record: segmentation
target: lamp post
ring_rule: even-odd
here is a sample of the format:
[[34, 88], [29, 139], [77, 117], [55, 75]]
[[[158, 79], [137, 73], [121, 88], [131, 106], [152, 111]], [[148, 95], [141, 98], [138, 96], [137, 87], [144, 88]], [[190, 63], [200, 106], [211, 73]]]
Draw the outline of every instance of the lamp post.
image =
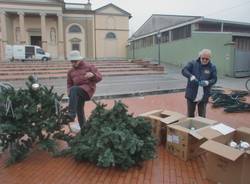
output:
[[135, 45], [134, 42], [134, 37], [132, 37], [132, 44], [133, 56], [133, 60], [135, 59], [135, 55], [134, 48], [135, 50], [134, 45]]
[[158, 63], [160, 66], [160, 51], [161, 37], [161, 32], [158, 32], [157, 34], [158, 48]]
[[131, 41], [128, 41], [127, 46], [128, 46], [127, 49], [127, 59], [131, 59]]

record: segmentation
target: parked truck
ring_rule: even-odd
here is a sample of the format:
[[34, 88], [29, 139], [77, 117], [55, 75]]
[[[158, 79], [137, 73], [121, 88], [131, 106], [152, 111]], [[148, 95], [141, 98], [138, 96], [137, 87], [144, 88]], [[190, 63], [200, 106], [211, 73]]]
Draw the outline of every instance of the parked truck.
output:
[[23, 61], [28, 60], [38, 60], [47, 61], [51, 58], [49, 53], [45, 52], [44, 51], [41, 47], [33, 45], [7, 45], [6, 48], [5, 52], [6, 59], [10, 61], [19, 60]]

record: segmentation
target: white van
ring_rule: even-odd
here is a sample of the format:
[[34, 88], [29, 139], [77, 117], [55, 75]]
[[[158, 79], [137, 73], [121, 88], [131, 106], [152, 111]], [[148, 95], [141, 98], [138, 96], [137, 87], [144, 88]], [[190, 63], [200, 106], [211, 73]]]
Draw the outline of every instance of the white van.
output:
[[6, 53], [5, 55], [7, 60], [19, 60], [23, 61], [28, 60], [39, 60], [48, 61], [51, 57], [49, 53], [45, 52], [44, 51], [41, 47], [33, 45], [7, 45], [6, 48]]

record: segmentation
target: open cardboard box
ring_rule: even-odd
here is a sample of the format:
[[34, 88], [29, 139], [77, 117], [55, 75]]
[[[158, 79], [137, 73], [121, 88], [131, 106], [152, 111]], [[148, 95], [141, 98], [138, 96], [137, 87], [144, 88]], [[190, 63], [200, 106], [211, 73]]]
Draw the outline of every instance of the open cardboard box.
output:
[[206, 175], [207, 179], [218, 182], [222, 184], [250, 184], [250, 150], [238, 150], [227, 145], [232, 140], [238, 142], [241, 140], [250, 143], [250, 128], [245, 127], [241, 127], [235, 131], [226, 135], [222, 135], [213, 139], [214, 140], [209, 140], [202, 144], [200, 147], [207, 151], [207, 160], [205, 163], [206, 171]]
[[160, 110], [155, 110], [144, 113], [139, 115], [147, 119], [151, 122], [152, 128], [152, 134], [156, 137], [158, 144], [163, 143], [165, 143], [166, 139], [167, 127], [167, 125], [178, 122], [180, 120], [185, 118], [185, 115], [181, 114], [177, 112], [159, 109]]
[[221, 133], [209, 127], [211, 126], [218, 123], [217, 121], [201, 117], [196, 117], [194, 118], [187, 118], [176, 123], [167, 126], [167, 134], [166, 149], [172, 154], [178, 157], [183, 160], [185, 160], [193, 159], [205, 151], [200, 148], [200, 145], [206, 141], [207, 139], [211, 139], [213, 138], [221, 135]]

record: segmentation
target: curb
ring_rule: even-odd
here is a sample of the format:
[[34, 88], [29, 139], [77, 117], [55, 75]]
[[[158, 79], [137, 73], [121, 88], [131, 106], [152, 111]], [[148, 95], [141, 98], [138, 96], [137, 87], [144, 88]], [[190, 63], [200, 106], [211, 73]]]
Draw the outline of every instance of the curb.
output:
[[[90, 100], [94, 100], [111, 99], [124, 98], [137, 97], [141, 97], [151, 95], [155, 95], [164, 94], [173, 93], [184, 92], [185, 90], [185, 88], [180, 88], [182, 89], [169, 89], [153, 91], [147, 91], [141, 92], [129, 93], [119, 94], [103, 95], [95, 96]], [[68, 97], [64, 97], [62, 100], [63, 103], [67, 103], [68, 101]]]

